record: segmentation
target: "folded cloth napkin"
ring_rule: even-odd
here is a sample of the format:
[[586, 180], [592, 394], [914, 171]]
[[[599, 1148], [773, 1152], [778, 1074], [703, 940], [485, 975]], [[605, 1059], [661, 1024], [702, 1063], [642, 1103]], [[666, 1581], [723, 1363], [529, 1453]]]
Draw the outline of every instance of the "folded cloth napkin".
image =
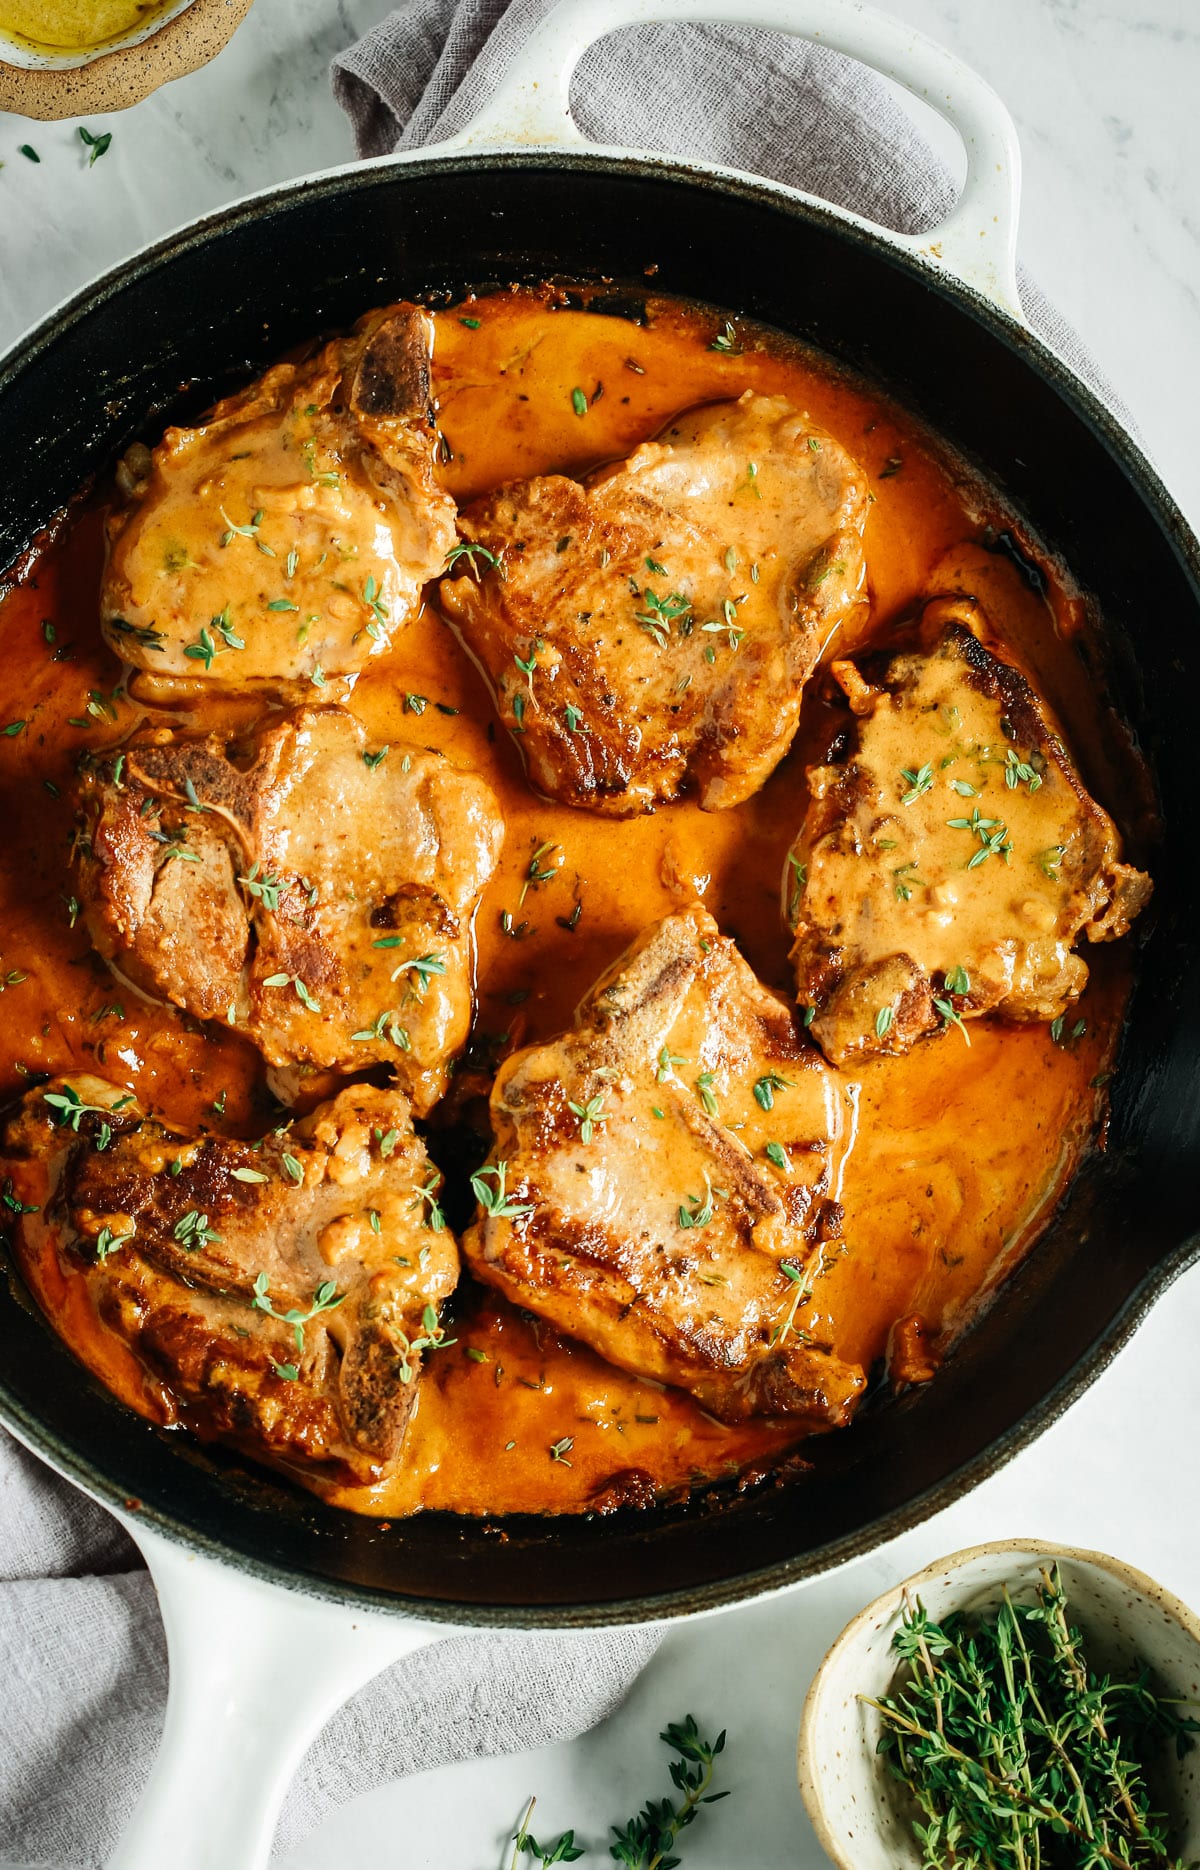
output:
[[[167, 1679], [165, 1647], [153, 1587], [135, 1548], [115, 1521], [0, 1431], [0, 1794], [0, 1862], [47, 1866], [47, 1870], [96, 1870], [108, 1857], [147, 1777], [161, 1731]], [[335, 1806], [383, 1781], [456, 1759], [518, 1751], [571, 1737], [612, 1713], [658, 1644], [654, 1630], [622, 1630], [596, 1633], [490, 1633], [448, 1638], [386, 1670], [337, 1713], [303, 1761], [286, 1803], [275, 1845], [280, 1852], [292, 1848]]]
[[[0, 1830], [0, 1851], [8, 1860], [72, 1870], [104, 1861], [146, 1777], [161, 1726], [166, 1680], [164, 1645], [152, 1587], [133, 1547], [113, 1521], [0, 1433]], [[954, 198], [951, 179], [887, 88], [852, 61], [801, 41], [731, 27], [651, 26], [614, 34], [587, 53], [576, 78], [575, 103], [581, 129], [594, 139], [705, 157], [791, 183], [906, 232], [934, 224]], [[339, 1803], [384, 1780], [449, 1760], [521, 1750], [579, 1733], [615, 1708], [656, 1645], [654, 1632], [453, 1638], [385, 1673], [350, 1701], [314, 1744], [288, 1797], [276, 1846], [288, 1850]], [[469, 122], [551, 0], [408, 0], [334, 64], [333, 83], [365, 156], [437, 140]], [[1027, 312], [1075, 368], [1088, 368], [1076, 342], [1034, 287], [1025, 286]]]

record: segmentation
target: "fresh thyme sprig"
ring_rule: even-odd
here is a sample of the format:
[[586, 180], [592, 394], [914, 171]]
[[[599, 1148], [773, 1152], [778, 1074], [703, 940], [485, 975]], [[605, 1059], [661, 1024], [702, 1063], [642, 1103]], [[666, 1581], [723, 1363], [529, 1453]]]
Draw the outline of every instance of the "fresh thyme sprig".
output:
[[703, 1228], [712, 1221], [715, 1211], [714, 1196], [722, 1191], [714, 1191], [706, 1172], [703, 1196], [688, 1194], [677, 1208], [677, 1225], [682, 1229]]
[[[702, 1806], [710, 1805], [730, 1795], [727, 1791], [711, 1792], [716, 1759], [724, 1751], [726, 1736], [724, 1729], [711, 1743], [701, 1734], [694, 1716], [689, 1714], [680, 1722], [669, 1723], [659, 1737], [675, 1756], [668, 1767], [678, 1798], [649, 1799], [635, 1817], [611, 1828], [615, 1841], [609, 1845], [608, 1857], [626, 1870], [674, 1870], [683, 1861], [677, 1852], [681, 1832], [694, 1822]], [[535, 1802], [531, 1797], [519, 1823], [509, 1870], [516, 1870], [522, 1854], [531, 1857], [540, 1870], [559, 1864], [574, 1863], [589, 1853], [575, 1842], [574, 1828], [543, 1846], [528, 1832]]]
[[585, 1855], [584, 1848], [575, 1845], [573, 1829], [564, 1832], [551, 1844], [541, 1845], [528, 1829], [536, 1802], [531, 1796], [513, 1838], [514, 1847], [508, 1870], [516, 1870], [522, 1853], [531, 1856], [542, 1870], [549, 1870], [550, 1866], [575, 1862]]
[[87, 167], [93, 167], [95, 162], [107, 152], [112, 142], [112, 132], [107, 131], [97, 135], [81, 124], [78, 128], [78, 134], [81, 141], [89, 151]]
[[789, 1282], [791, 1289], [785, 1314], [777, 1323], [773, 1329], [770, 1340], [772, 1347], [779, 1342], [786, 1343], [788, 1336], [794, 1336], [800, 1345], [809, 1342], [809, 1334], [797, 1328], [794, 1321], [800, 1304], [807, 1302], [812, 1295], [812, 1282], [801, 1266], [790, 1260], [781, 1260], [779, 1264], [779, 1270]]
[[728, 1796], [728, 1791], [710, 1793], [716, 1757], [724, 1750], [726, 1735], [723, 1729], [713, 1743], [702, 1737], [694, 1717], [688, 1714], [682, 1722], [669, 1724], [659, 1737], [678, 1757], [670, 1761], [669, 1770], [673, 1786], [683, 1795], [677, 1806], [672, 1799], [648, 1800], [638, 1815], [623, 1827], [613, 1827], [615, 1841], [610, 1847], [610, 1857], [628, 1870], [672, 1870], [683, 1860], [672, 1852], [681, 1832], [695, 1820], [701, 1806], [716, 1802]]
[[1145, 1668], [1117, 1681], [1090, 1668], [1079, 1631], [1071, 1625], [1061, 1576], [1056, 1566], [1042, 1569], [1035, 1604], [1014, 1603], [1007, 1590], [994, 1614], [976, 1620], [954, 1612], [939, 1625], [917, 1604], [907, 1606], [892, 1644], [907, 1669], [896, 1692], [877, 1701], [864, 1697], [884, 1721], [879, 1751], [920, 1808], [912, 1828], [928, 1870], [1043, 1870], [1186, 1870], [1170, 1849], [1164, 1817], [1153, 1809], [1145, 1775], [1152, 1756], [1170, 1742], [1182, 1758], [1200, 1726], [1154, 1692]]
[[[392, 971], [390, 978], [393, 983], [403, 975], [409, 976], [412, 991], [417, 998], [422, 998], [431, 980], [435, 977], [445, 975], [447, 971], [446, 957], [440, 952], [431, 952], [410, 961], [405, 961]], [[393, 946], [403, 938], [388, 937], [374, 941], [373, 946], [380, 948]]]
[[969, 818], [962, 817], [946, 821], [947, 827], [970, 831], [978, 838], [981, 848], [972, 855], [965, 867], [969, 870], [975, 869], [985, 861], [988, 856], [1001, 855], [1006, 863], [1011, 861], [1012, 849], [1007, 827], [1000, 819], [983, 817], [977, 805]]
[[[526, 1217], [534, 1211], [534, 1203], [512, 1200], [506, 1187], [507, 1161], [502, 1160], [492, 1165], [486, 1165], [470, 1178], [471, 1186], [476, 1198], [491, 1218], [519, 1219]], [[494, 1178], [494, 1185], [488, 1181], [488, 1177]]]
[[[263, 1312], [272, 1318], [291, 1326], [298, 1353], [304, 1353], [304, 1327], [322, 1314], [340, 1306], [346, 1295], [338, 1293], [333, 1280], [324, 1281], [316, 1288], [313, 1300], [306, 1312], [294, 1306], [282, 1312], [277, 1309], [269, 1293], [269, 1275], [263, 1270], [255, 1279], [252, 1307]], [[291, 1380], [295, 1380], [296, 1365], [275, 1365], [278, 1374], [291, 1373]]]
[[411, 1339], [398, 1327], [393, 1327], [392, 1334], [399, 1357], [397, 1372], [402, 1383], [409, 1384], [414, 1380], [415, 1370], [411, 1359], [425, 1352], [452, 1347], [458, 1340], [446, 1337], [444, 1326], [439, 1325], [436, 1310], [430, 1303], [423, 1308], [421, 1334]]
[[791, 852], [788, 856], [787, 863], [791, 876], [786, 916], [789, 929], [794, 929], [798, 918], [800, 905], [807, 883], [807, 865], [803, 863]]
[[237, 877], [238, 883], [245, 887], [250, 896], [261, 901], [263, 908], [272, 913], [277, 911], [282, 884], [277, 876], [266, 874], [260, 875], [260, 864], [256, 861], [250, 868], [246, 875]]
[[452, 570], [461, 558], [466, 561], [466, 566], [479, 582], [482, 575], [475, 559], [482, 559], [486, 567], [496, 571], [502, 582], [505, 578], [505, 570], [502, 559], [485, 546], [477, 542], [460, 542], [450, 549], [446, 559], [445, 572]]
[[[552, 842], [542, 842], [534, 850], [530, 859], [517, 906], [522, 907], [531, 887], [537, 887], [553, 879], [557, 874], [563, 860], [561, 854], [556, 863], [553, 859], [553, 854], [559, 851], [559, 846]], [[543, 858], [551, 858], [549, 862], [542, 866]]]
[[772, 1071], [757, 1080], [753, 1087], [755, 1099], [764, 1111], [769, 1112], [773, 1109], [775, 1092], [792, 1087], [792, 1080]]
[[642, 600], [643, 609], [634, 612], [635, 620], [643, 631], [650, 636], [659, 650], [667, 647], [673, 621], [682, 634], [689, 634], [692, 603], [683, 593], [676, 591], [661, 597], [648, 587], [643, 587], [633, 593]]
[[909, 768], [901, 769], [901, 779], [904, 787], [900, 801], [902, 805], [910, 805], [932, 788], [934, 782], [932, 765], [927, 763], [917, 768]]
[[603, 1101], [605, 1093], [602, 1091], [582, 1104], [572, 1101], [568, 1101], [568, 1109], [579, 1121], [579, 1134], [581, 1142], [586, 1145], [592, 1141], [596, 1125], [605, 1126], [609, 1120], [609, 1114], [603, 1111]]
[[438, 1198], [441, 1189], [442, 1179], [438, 1171], [434, 1168], [413, 1196], [413, 1203], [423, 1210], [424, 1225], [434, 1232], [442, 1232], [446, 1226], [445, 1215]]
[[51, 1107], [51, 1120], [58, 1128], [68, 1128], [79, 1134], [82, 1117], [88, 1114], [97, 1114], [104, 1118], [123, 1109], [134, 1102], [133, 1094], [127, 1094], [107, 1106], [88, 1103], [81, 1098], [73, 1086], [67, 1082], [60, 1092], [44, 1091], [43, 1097], [46, 1104]]
[[722, 331], [715, 336], [708, 348], [712, 351], [734, 356], [742, 355], [742, 347], [738, 339], [735, 327], [731, 320], [727, 320]]

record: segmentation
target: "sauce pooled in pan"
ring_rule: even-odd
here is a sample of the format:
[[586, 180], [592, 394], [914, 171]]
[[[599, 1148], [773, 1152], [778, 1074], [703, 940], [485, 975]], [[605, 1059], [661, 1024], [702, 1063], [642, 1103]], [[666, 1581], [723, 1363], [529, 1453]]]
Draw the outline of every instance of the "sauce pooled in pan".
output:
[[[671, 301], [651, 301], [646, 324], [559, 306], [552, 293], [508, 292], [435, 313], [434, 386], [442, 439], [439, 482], [460, 505], [505, 481], [552, 472], [579, 474], [626, 455], [682, 409], [755, 391], [788, 397], [862, 464], [873, 495], [865, 536], [870, 609], [825, 652], [842, 657], [885, 640], [928, 596], [973, 596], [1065, 725], [1086, 778], [1104, 804], [1120, 801], [1122, 777], [1107, 720], [1076, 653], [1085, 607], [1050, 566], [1033, 581], [997, 540], [1012, 521], [902, 413], [779, 336], [739, 324], [732, 348], [713, 348], [723, 321]], [[805, 766], [824, 759], [831, 717], [826, 673], [812, 678], [793, 750], [756, 795], [727, 811], [703, 812], [688, 798], [632, 819], [605, 818], [536, 797], [483, 681], [428, 597], [419, 617], [356, 679], [331, 678], [319, 700], [345, 702], [373, 747], [416, 742], [485, 777], [504, 811], [504, 848], [475, 920], [477, 1017], [452, 1102], [468, 1125], [481, 1123], [489, 1071], [513, 1048], [554, 1039], [594, 981], [647, 926], [698, 897], [765, 983], [792, 997], [780, 883], [805, 808]], [[1081, 1003], [1056, 1028], [981, 1018], [892, 1058], [873, 1058], [841, 1070], [842, 1128], [834, 1193], [844, 1206], [843, 1243], [813, 1291], [813, 1320], [843, 1360], [911, 1382], [931, 1378], [945, 1349], [1035, 1239], [1098, 1125], [1129, 980], [1128, 944], [1087, 950], [1091, 978]], [[72, 513], [0, 607], [0, 807], [8, 825], [0, 887], [0, 1093], [14, 1099], [41, 1075], [93, 1071], [178, 1125], [257, 1138], [277, 1115], [259, 1053], [234, 1032], [149, 1003], [127, 989], [92, 951], [72, 889], [73, 790], [76, 756], [119, 746], [149, 709], [98, 632], [105, 490]], [[767, 1419], [722, 1425], [687, 1394], [626, 1374], [464, 1275], [445, 1323], [454, 1342], [427, 1356], [398, 1472], [376, 1488], [323, 1488], [341, 1506], [391, 1517], [428, 1507], [478, 1514], [574, 1511], [649, 1498], [769, 1462], [798, 1441], [797, 1424]], [[132, 1407], [161, 1422], [175, 1419], [169, 1396], [100, 1319], [49, 1226], [25, 1216], [23, 1267], [41, 1306], [81, 1360]], [[204, 728], [243, 728], [263, 702], [204, 695]], [[435, 1110], [427, 1130], [431, 1153], [465, 1185], [461, 1139]], [[463, 1227], [470, 1208], [448, 1195], [450, 1224]], [[152, 711], [152, 719], [187, 724], [187, 707]], [[18, 1195], [41, 1205], [32, 1180]]]

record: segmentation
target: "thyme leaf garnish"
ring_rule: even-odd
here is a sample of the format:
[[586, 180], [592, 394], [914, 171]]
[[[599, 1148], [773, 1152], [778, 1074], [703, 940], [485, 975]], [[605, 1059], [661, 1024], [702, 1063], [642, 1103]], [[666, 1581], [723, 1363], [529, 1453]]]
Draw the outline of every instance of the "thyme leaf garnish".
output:
[[967, 830], [977, 837], [981, 848], [974, 853], [965, 867], [969, 870], [975, 869], [990, 856], [996, 855], [1003, 856], [1006, 862], [1010, 862], [1012, 850], [1007, 827], [1000, 819], [984, 817], [977, 805], [969, 818], [958, 818], [946, 821], [948, 828]]
[[787, 919], [789, 927], [794, 929], [798, 918], [801, 899], [807, 883], [807, 865], [796, 857], [794, 853], [789, 852], [787, 862], [791, 875], [791, 883], [788, 896]]
[[442, 1178], [437, 1170], [433, 1169], [414, 1195], [414, 1204], [423, 1208], [425, 1226], [434, 1232], [442, 1232], [446, 1226], [445, 1215], [438, 1198], [442, 1183]]
[[682, 1229], [702, 1228], [711, 1222], [715, 1212], [714, 1191], [706, 1174], [704, 1192], [703, 1196], [687, 1194], [677, 1210], [677, 1224]]
[[[726, 1735], [723, 1729], [713, 1742], [706, 1739], [690, 1713], [682, 1721], [669, 1723], [659, 1736], [674, 1756], [668, 1768], [676, 1796], [648, 1800], [634, 1817], [610, 1827], [614, 1841], [609, 1847], [609, 1858], [625, 1870], [673, 1870], [679, 1863], [680, 1834], [694, 1822], [703, 1808], [729, 1796], [728, 1791], [711, 1792], [716, 1760], [725, 1748]], [[575, 1842], [575, 1829], [563, 1832], [555, 1841], [541, 1845], [528, 1829], [536, 1801], [530, 1798], [513, 1838], [514, 1850], [507, 1870], [517, 1870], [521, 1855], [531, 1857], [537, 1870], [576, 1862], [586, 1854]], [[566, 1437], [557, 1457], [551, 1449], [551, 1459], [560, 1459], [572, 1442]]]
[[530, 888], [539, 886], [553, 879], [560, 865], [554, 864], [539, 868], [543, 859], [559, 849], [558, 845], [552, 842], [543, 842], [535, 848], [530, 859], [520, 895], [518, 907], [522, 906]]
[[580, 1141], [586, 1145], [592, 1141], [596, 1125], [604, 1126], [609, 1121], [609, 1113], [605, 1113], [603, 1109], [604, 1092], [589, 1098], [583, 1105], [573, 1101], [568, 1101], [568, 1109], [579, 1121], [579, 1131]]
[[106, 153], [112, 142], [112, 132], [104, 132], [97, 135], [81, 124], [78, 129], [79, 139], [89, 149], [88, 168], [94, 166], [95, 162]]
[[[533, 1212], [534, 1203], [514, 1201], [509, 1197], [506, 1186], [507, 1162], [502, 1160], [492, 1165], [486, 1165], [470, 1178], [472, 1190], [480, 1204], [491, 1218], [499, 1219], [504, 1218], [515, 1219], [522, 1218]], [[494, 1178], [494, 1185], [488, 1181], [489, 1177]]]
[[664, 1084], [672, 1075], [675, 1067], [688, 1063], [685, 1056], [672, 1053], [666, 1044], [659, 1051], [656, 1068], [656, 1082]]
[[267, 911], [274, 913], [278, 908], [280, 890], [282, 886], [279, 878], [272, 875], [259, 876], [260, 865], [256, 861], [245, 876], [239, 876], [237, 880], [253, 898], [260, 900]]
[[934, 782], [932, 764], [926, 763], [917, 769], [902, 769], [901, 776], [907, 788], [902, 794], [900, 802], [907, 807], [932, 788]]
[[72, 1085], [66, 1083], [61, 1092], [43, 1091], [44, 1102], [51, 1108], [53, 1122], [60, 1128], [68, 1128], [78, 1134], [83, 1116], [93, 1112], [105, 1118], [135, 1102], [132, 1093], [122, 1097], [109, 1106], [90, 1104], [82, 1099]]
[[[410, 976], [412, 988], [418, 998], [423, 997], [431, 978], [446, 975], [447, 965], [445, 956], [437, 952], [431, 952], [410, 960], [404, 961], [392, 971], [390, 978], [393, 983], [404, 974]], [[399, 945], [401, 937], [378, 938], [372, 945], [378, 948], [390, 948]]]
[[255, 1278], [252, 1307], [279, 1321], [291, 1325], [298, 1353], [303, 1353], [305, 1327], [323, 1313], [334, 1309], [342, 1303], [346, 1295], [337, 1293], [336, 1283], [331, 1280], [322, 1282], [315, 1290], [313, 1301], [305, 1312], [294, 1306], [283, 1312], [278, 1311], [269, 1293], [269, 1274], [263, 1270]]
[[779, 1263], [779, 1270], [791, 1284], [792, 1290], [786, 1313], [773, 1329], [770, 1341], [771, 1345], [786, 1341], [789, 1335], [795, 1337], [798, 1343], [807, 1343], [809, 1339], [808, 1333], [797, 1329], [794, 1322], [799, 1305], [810, 1297], [812, 1292], [812, 1283], [798, 1264], [790, 1260], [784, 1260]]
[[1014, 749], [1008, 748], [1005, 757], [1005, 781], [1008, 789], [1015, 790], [1021, 782], [1027, 784], [1030, 794], [1036, 792], [1043, 783], [1042, 776], [1033, 763], [1020, 760]]
[[173, 1236], [187, 1251], [194, 1252], [206, 1247], [210, 1241], [223, 1239], [219, 1232], [209, 1227], [207, 1214], [192, 1208], [182, 1216], [173, 1228]]
[[481, 574], [475, 562], [477, 558], [482, 559], [489, 568], [495, 570], [502, 582], [505, 578], [505, 571], [501, 557], [494, 553], [487, 547], [477, 542], [460, 542], [448, 551], [445, 568], [447, 572], [462, 559], [466, 559], [469, 567], [478, 581]]
[[95, 1243], [97, 1261], [103, 1263], [111, 1253], [116, 1252], [134, 1238], [135, 1229], [131, 1228], [126, 1233], [118, 1234], [108, 1224], [101, 1228]]
[[791, 1087], [792, 1081], [774, 1072], [769, 1072], [756, 1081], [753, 1088], [756, 1101], [763, 1110], [768, 1112], [773, 1109], [775, 1092]]

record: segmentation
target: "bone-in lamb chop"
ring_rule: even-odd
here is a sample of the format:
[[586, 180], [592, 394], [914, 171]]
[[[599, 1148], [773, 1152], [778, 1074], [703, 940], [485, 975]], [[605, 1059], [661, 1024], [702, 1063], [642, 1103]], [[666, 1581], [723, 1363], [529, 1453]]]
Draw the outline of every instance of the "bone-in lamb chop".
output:
[[111, 517], [101, 610], [103, 632], [117, 654], [151, 676], [236, 687], [314, 681], [359, 670], [397, 636], [416, 613], [423, 585], [441, 571], [454, 540], [454, 505], [433, 478], [436, 435], [430, 417], [431, 318], [415, 307], [402, 305], [369, 315], [349, 338], [332, 341], [306, 363], [276, 365], [246, 389], [222, 400], [196, 428], [170, 427], [153, 453], [138, 446], [127, 455], [119, 478], [129, 498]]
[[904, 1053], [919, 1038], [993, 1010], [1013, 1020], [1051, 1022], [1063, 1017], [1085, 987], [1089, 970], [1074, 945], [1122, 937], [1151, 894], [1150, 878], [1121, 861], [1121, 841], [1112, 820], [1083, 787], [1049, 710], [1022, 673], [987, 646], [988, 622], [974, 600], [938, 599], [925, 606], [920, 629], [921, 646], [895, 654], [877, 667], [834, 662], [833, 673], [849, 700], [850, 747], [843, 759], [809, 770], [810, 805], [785, 870], [784, 889], [800, 1003], [813, 1010], [810, 1029], [831, 1061], [839, 1064], [874, 1053]]
[[460, 516], [463, 575], [441, 582], [438, 602], [490, 679], [503, 722], [515, 736], [533, 784], [549, 797], [617, 816], [645, 811], [693, 783], [706, 810], [731, 807], [756, 792], [784, 755], [795, 733], [803, 687], [830, 637], [862, 601], [866, 477], [840, 445], [784, 399], [747, 393], [738, 400], [691, 411], [624, 461], [579, 483], [559, 475], [511, 483], [480, 499]]
[[272, 1065], [357, 1070], [385, 1060], [423, 1115], [444, 1091], [448, 1062], [468, 1036], [472, 1004], [471, 920], [499, 853], [504, 828], [495, 797], [483, 780], [420, 748], [369, 749], [361, 725], [343, 708], [324, 707], [273, 717], [235, 758], [222, 739], [151, 730], [86, 769], [80, 781], [79, 891], [94, 945], [135, 987], [204, 1019], [220, 1019], [252, 1039]]
[[816, 1428], [845, 1422], [863, 1385], [863, 1375], [828, 1349], [820, 1306], [819, 1271], [839, 1250], [840, 1209], [830, 1198], [840, 1119], [839, 1090], [782, 1000], [763, 987], [709, 915], [696, 906], [653, 926], [588, 994], [570, 1031], [551, 1043], [519, 1051], [503, 1064], [492, 1095], [494, 1155], [474, 1181], [484, 1210], [462, 1240], [475, 1275], [619, 1366], [692, 1392], [713, 1414], [731, 1421], [758, 1414], [794, 1415]]
[[456, 1285], [459, 1253], [438, 1206], [440, 1178], [411, 1127], [409, 1103], [400, 1092], [353, 1085], [302, 1121], [253, 1143], [187, 1133], [143, 1114], [131, 1096], [103, 1080], [85, 1075], [53, 1081], [27, 1094], [3, 1136], [3, 1162], [30, 1246], [50, 1235], [65, 1262], [82, 1273], [100, 1319], [131, 1347], [149, 1375], [149, 1394], [162, 1420], [178, 1420], [265, 1459], [353, 1483], [376, 1481], [399, 1456], [423, 1356], [447, 1340], [437, 1313]]

